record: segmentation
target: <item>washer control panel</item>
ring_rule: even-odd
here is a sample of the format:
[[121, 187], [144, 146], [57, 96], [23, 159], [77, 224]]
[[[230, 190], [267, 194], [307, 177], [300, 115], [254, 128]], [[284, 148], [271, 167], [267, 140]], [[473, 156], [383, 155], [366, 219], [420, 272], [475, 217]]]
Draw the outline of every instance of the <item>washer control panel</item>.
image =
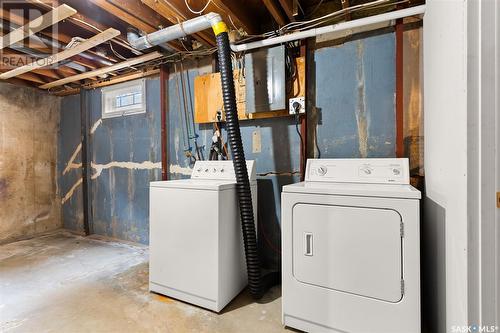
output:
[[406, 158], [384, 158], [380, 159], [372, 158], [364, 159], [309, 159], [307, 162], [306, 177], [305, 181], [326, 182], [367, 183], [380, 184], [384, 183], [405, 184], [409, 184], [409, 160]]
[[[229, 161], [196, 161], [191, 175], [191, 179], [223, 180], [236, 180], [233, 163], [230, 159]], [[256, 173], [254, 165], [254, 161], [246, 161], [249, 178], [250, 181], [256, 181]]]

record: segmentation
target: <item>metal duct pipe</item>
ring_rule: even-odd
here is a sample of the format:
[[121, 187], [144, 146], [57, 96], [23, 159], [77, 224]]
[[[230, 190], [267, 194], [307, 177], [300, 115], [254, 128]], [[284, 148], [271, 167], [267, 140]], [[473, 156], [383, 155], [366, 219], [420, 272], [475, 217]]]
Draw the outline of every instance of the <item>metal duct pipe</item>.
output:
[[144, 36], [139, 36], [135, 33], [129, 32], [127, 36], [129, 43], [136, 49], [141, 50], [165, 43], [172, 40], [181, 38], [201, 31], [217, 25], [217, 23], [222, 22], [222, 18], [219, 14], [211, 12], [205, 15], [194, 18], [149, 34]]
[[345, 32], [351, 30], [355, 30], [361, 27], [369, 26], [405, 17], [424, 14], [426, 5], [417, 6], [391, 12], [372, 16], [318, 28], [314, 28], [309, 30], [292, 33], [277, 37], [265, 39], [244, 44], [232, 44], [231, 47], [232, 51], [236, 52], [240, 52], [258, 48], [270, 46], [287, 42], [299, 40], [317, 36], [328, 33], [341, 32]]

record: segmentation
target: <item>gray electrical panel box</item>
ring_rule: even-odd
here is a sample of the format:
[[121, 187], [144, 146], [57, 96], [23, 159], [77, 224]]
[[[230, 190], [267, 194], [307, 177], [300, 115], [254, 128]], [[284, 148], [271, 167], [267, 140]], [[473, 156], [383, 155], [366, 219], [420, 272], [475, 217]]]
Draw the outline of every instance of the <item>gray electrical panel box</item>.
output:
[[285, 62], [285, 46], [278, 46], [276, 47], [263, 49], [250, 53], [245, 54], [246, 113], [252, 113], [283, 110], [286, 109], [286, 85]]

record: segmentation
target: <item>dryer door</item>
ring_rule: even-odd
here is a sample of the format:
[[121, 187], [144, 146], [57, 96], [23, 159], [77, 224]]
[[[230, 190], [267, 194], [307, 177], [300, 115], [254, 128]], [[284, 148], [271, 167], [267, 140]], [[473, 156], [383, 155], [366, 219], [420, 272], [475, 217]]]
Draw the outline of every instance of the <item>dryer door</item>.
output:
[[338, 291], [391, 302], [399, 302], [402, 298], [402, 250], [401, 217], [396, 211], [389, 209], [383, 209], [326, 205], [296, 204], [293, 209], [293, 273], [295, 278], [301, 282]]

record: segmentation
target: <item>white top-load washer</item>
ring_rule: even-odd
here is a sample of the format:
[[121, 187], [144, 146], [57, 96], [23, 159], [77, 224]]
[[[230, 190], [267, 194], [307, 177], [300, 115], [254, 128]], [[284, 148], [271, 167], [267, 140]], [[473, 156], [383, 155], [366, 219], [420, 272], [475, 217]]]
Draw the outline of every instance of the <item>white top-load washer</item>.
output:
[[419, 244], [419, 200], [422, 194], [409, 184], [409, 164], [407, 159], [312, 159], [307, 162], [305, 182], [284, 186], [282, 196], [282, 290], [283, 322], [287, 326], [310, 332], [420, 333], [420, 267]]
[[[195, 165], [190, 179], [150, 182], [150, 290], [177, 299], [218, 312], [222, 310], [247, 284], [247, 276], [237, 196], [235, 175], [232, 161], [197, 161]], [[253, 161], [247, 161], [247, 165], [252, 194], [254, 213], [256, 218], [257, 200], [256, 175]]]

